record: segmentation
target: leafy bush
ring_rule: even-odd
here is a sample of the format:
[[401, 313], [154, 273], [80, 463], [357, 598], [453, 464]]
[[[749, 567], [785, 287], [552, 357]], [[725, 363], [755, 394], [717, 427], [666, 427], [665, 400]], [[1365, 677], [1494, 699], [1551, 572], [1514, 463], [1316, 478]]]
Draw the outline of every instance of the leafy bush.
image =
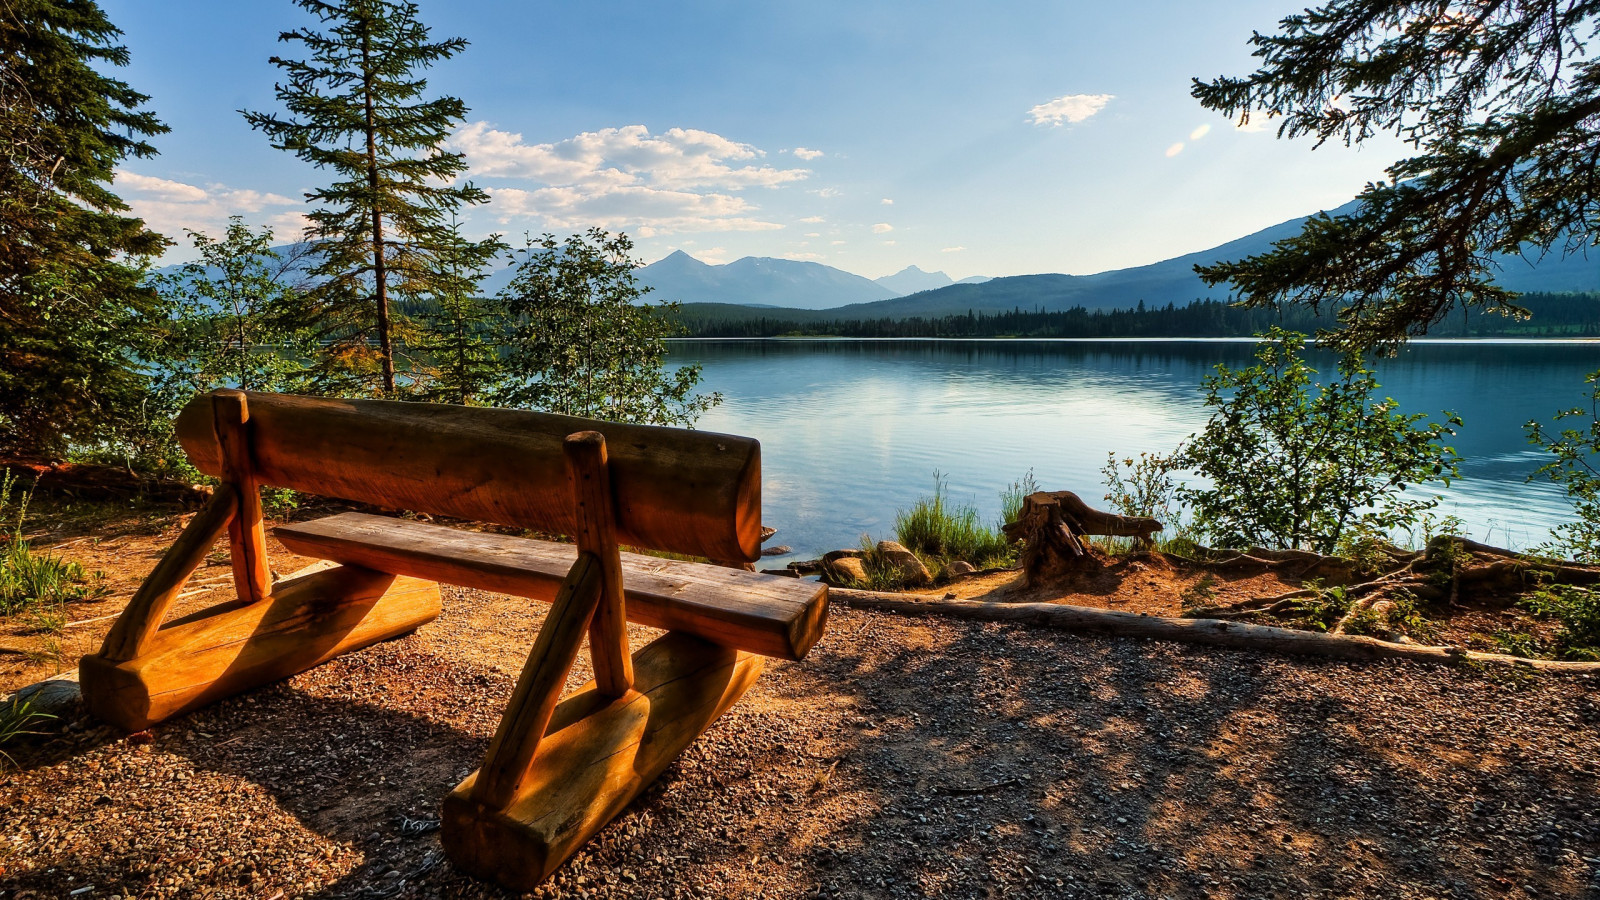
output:
[[1440, 498], [1401, 499], [1408, 487], [1431, 480], [1448, 481], [1457, 474], [1457, 455], [1442, 442], [1462, 422], [1451, 413], [1442, 422], [1423, 424], [1424, 414], [1399, 414], [1392, 399], [1374, 400], [1378, 384], [1357, 354], [1342, 358], [1337, 380], [1313, 384], [1314, 370], [1301, 358], [1306, 336], [1273, 328], [1256, 351], [1257, 365], [1235, 371], [1222, 366], [1203, 382], [1204, 404], [1214, 412], [1208, 423], [1173, 460], [1173, 466], [1189, 469], [1211, 483], [1207, 488], [1178, 487], [1175, 495], [1192, 508], [1196, 527], [1219, 546], [1259, 546], [1333, 552], [1347, 530], [1359, 523], [1383, 532], [1414, 525]]
[[1557, 412], [1554, 421], [1580, 420], [1577, 427], [1566, 428], [1551, 436], [1537, 420], [1527, 423], [1530, 441], [1555, 456], [1554, 460], [1539, 468], [1529, 479], [1544, 476], [1565, 490], [1574, 507], [1575, 520], [1556, 527], [1552, 540], [1539, 549], [1558, 555], [1566, 555], [1583, 562], [1600, 562], [1600, 470], [1595, 463], [1600, 457], [1600, 370], [1585, 377], [1590, 388], [1588, 409], [1577, 407]]
[[1182, 458], [1183, 447], [1181, 443], [1171, 454], [1140, 453], [1137, 458], [1127, 457], [1119, 461], [1115, 453], [1108, 453], [1107, 462], [1101, 470], [1106, 479], [1107, 491], [1104, 497], [1114, 511], [1122, 515], [1155, 518], [1169, 527], [1176, 518], [1175, 509], [1179, 487], [1173, 476], [1176, 461]]
[[1309, 581], [1305, 586], [1313, 592], [1310, 596], [1293, 600], [1296, 616], [1304, 626], [1317, 631], [1327, 631], [1349, 612], [1353, 602], [1342, 586], [1323, 587], [1318, 580]]
[[1559, 658], [1600, 661], [1600, 590], [1566, 585], [1553, 585], [1529, 593], [1520, 598], [1519, 605], [1536, 617], [1553, 620], [1560, 625], [1551, 645], [1544, 650]]
[[983, 525], [977, 510], [972, 504], [954, 504], [947, 499], [947, 483], [942, 474], [935, 471], [935, 491], [932, 496], [919, 498], [909, 510], [897, 511], [894, 531], [898, 541], [913, 552], [943, 560], [964, 560], [981, 568], [1011, 558], [1011, 549], [1003, 535]]

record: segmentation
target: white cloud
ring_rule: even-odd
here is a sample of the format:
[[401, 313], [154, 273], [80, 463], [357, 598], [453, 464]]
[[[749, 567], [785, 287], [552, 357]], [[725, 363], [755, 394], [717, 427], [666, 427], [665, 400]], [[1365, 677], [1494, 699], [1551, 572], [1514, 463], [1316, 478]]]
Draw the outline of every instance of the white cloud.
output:
[[797, 147], [792, 151], [793, 155], [800, 159], [810, 161], [824, 156], [823, 151], [801, 147]]
[[755, 218], [756, 208], [743, 198], [724, 194], [658, 190], [640, 186], [624, 186], [598, 192], [574, 186], [558, 186], [529, 191], [515, 188], [486, 188], [491, 197], [490, 208], [504, 224], [517, 217], [539, 216], [545, 226], [556, 229], [572, 229], [594, 226], [635, 231], [639, 237], [698, 231], [753, 231], [778, 230], [785, 226]]
[[809, 216], [798, 220], [803, 223], [815, 224], [825, 222], [824, 218], [820, 216]]
[[490, 186], [491, 208], [503, 224], [516, 217], [538, 217], [545, 227], [560, 229], [596, 226], [634, 231], [640, 237], [683, 232], [773, 230], [784, 226], [759, 219], [757, 207], [734, 193], [754, 187], [775, 188], [810, 177], [810, 170], [780, 168], [761, 163], [764, 151], [704, 130], [674, 128], [655, 135], [642, 125], [602, 129], [552, 143], [528, 144], [520, 134], [499, 130], [480, 120], [463, 126], [450, 138], [449, 147], [463, 153], [475, 177], [533, 182], [534, 187]]
[[1063, 122], [1074, 123], [1086, 120], [1102, 109], [1115, 96], [1107, 94], [1074, 94], [1060, 97], [1035, 106], [1029, 110], [1030, 121], [1034, 124], [1060, 126]]
[[805, 237], [812, 238], [820, 237], [820, 233], [816, 232], [808, 232], [804, 234]]
[[834, 246], [839, 246], [843, 245], [847, 242], [843, 240], [833, 240], [829, 243]]
[[273, 229], [276, 241], [285, 242], [296, 240], [307, 222], [299, 208], [303, 201], [274, 193], [232, 188], [216, 183], [201, 186], [118, 169], [115, 173], [114, 189], [149, 227], [183, 244], [188, 243], [183, 234], [187, 229], [205, 232], [214, 238], [221, 236], [231, 215], [242, 215], [252, 227], [268, 226]]
[[840, 195], [840, 191], [836, 188], [829, 187], [810, 191], [823, 198], [832, 198]]
[[822, 254], [811, 252], [786, 252], [782, 257], [793, 260], [805, 261], [816, 260], [824, 258]]
[[643, 184], [666, 189], [771, 187], [807, 178], [810, 172], [803, 169], [781, 169], [759, 164], [733, 165], [729, 162], [748, 162], [766, 155], [756, 148], [708, 132], [677, 127], [653, 136], [645, 125], [635, 125], [588, 132], [555, 143], [527, 144], [519, 134], [494, 129], [481, 120], [461, 127], [447, 143], [453, 149], [465, 154], [474, 176], [525, 178], [550, 184], [599, 186]]
[[1210, 123], [1204, 123], [1194, 129], [1189, 136], [1190, 141], [1195, 141], [1200, 139], [1207, 135], [1211, 129]]
[[882, 198], [880, 202], [883, 205], [893, 205], [894, 203], [893, 199], [889, 198]]
[[955, 246], [951, 247], [942, 248], [940, 252], [943, 253], [951, 253], [962, 252], [968, 249], [963, 246]]
[[882, 234], [894, 231], [893, 226], [887, 223], [878, 223], [871, 226], [872, 232], [876, 234]]
[[1177, 142], [1168, 147], [1165, 152], [1165, 156], [1169, 158], [1177, 156], [1184, 150], [1185, 146], [1184, 142]]
[[882, 244], [888, 246], [893, 246], [897, 244], [897, 240], [886, 240], [882, 241]]

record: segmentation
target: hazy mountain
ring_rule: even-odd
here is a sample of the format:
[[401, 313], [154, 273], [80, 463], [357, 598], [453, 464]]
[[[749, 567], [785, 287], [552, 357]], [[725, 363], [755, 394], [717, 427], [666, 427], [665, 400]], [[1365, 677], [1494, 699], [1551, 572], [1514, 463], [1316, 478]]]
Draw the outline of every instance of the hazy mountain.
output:
[[681, 251], [676, 251], [662, 259], [637, 270], [638, 280], [654, 289], [649, 299], [660, 301], [723, 303], [811, 309], [820, 309], [893, 298], [898, 292], [863, 277], [817, 263], [761, 257], [746, 257], [724, 265], [713, 265], [702, 262]]
[[[1202, 251], [1146, 265], [1086, 275], [1044, 274], [989, 278], [974, 276], [953, 283], [944, 272], [928, 272], [913, 266], [875, 281], [818, 263], [749, 256], [724, 265], [706, 264], [679, 250], [636, 271], [640, 282], [654, 289], [647, 300], [835, 311], [843, 318], [931, 316], [1004, 309], [1133, 308], [1143, 301], [1147, 306], [1184, 305], [1201, 298], [1230, 299], [1226, 288], [1209, 288], [1193, 273], [1194, 266], [1265, 253], [1275, 242], [1298, 234], [1304, 218], [1288, 221]], [[1514, 291], [1600, 291], [1600, 252], [1590, 256], [1527, 258], [1503, 258], [1497, 280]], [[514, 271], [508, 260], [483, 282], [482, 293], [490, 296], [508, 285]], [[1331, 212], [1338, 214], [1354, 209], [1354, 202]], [[157, 272], [175, 272], [179, 266], [168, 266]], [[297, 246], [276, 248], [286, 255]]]
[[[837, 310], [841, 317], [864, 318], [948, 315], [974, 310], [1027, 309], [1060, 310], [1080, 306], [1091, 309], [1132, 308], [1143, 302], [1148, 306], [1185, 305], [1199, 299], [1231, 299], [1226, 286], [1207, 287], [1194, 272], [1194, 266], [1241, 258], [1269, 251], [1273, 243], [1299, 233], [1305, 218], [1285, 222], [1209, 249], [1147, 265], [1082, 276], [1053, 274], [1002, 277], [975, 284], [960, 283], [898, 298]], [[1496, 281], [1516, 291], [1600, 291], [1600, 253], [1586, 257], [1552, 254], [1542, 259], [1503, 258]], [[1353, 210], [1355, 202], [1330, 212], [1338, 214]]]
[[969, 276], [956, 281], [957, 284], [980, 284], [992, 280], [991, 276]]
[[874, 282], [900, 295], [905, 295], [947, 286], [954, 282], [945, 272], [926, 272], [913, 264], [894, 274], [874, 279]]

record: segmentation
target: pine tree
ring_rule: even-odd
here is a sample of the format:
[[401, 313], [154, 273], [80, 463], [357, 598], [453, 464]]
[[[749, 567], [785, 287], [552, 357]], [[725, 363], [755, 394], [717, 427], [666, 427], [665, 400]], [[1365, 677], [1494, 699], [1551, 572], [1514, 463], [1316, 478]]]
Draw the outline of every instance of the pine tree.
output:
[[377, 343], [378, 386], [384, 396], [396, 395], [397, 324], [392, 313], [393, 298], [418, 295], [447, 262], [441, 259], [458, 238], [449, 219], [462, 205], [486, 202], [486, 193], [470, 184], [454, 184], [466, 167], [462, 154], [443, 151], [442, 144], [468, 110], [460, 99], [446, 96], [423, 100], [428, 83], [418, 72], [459, 53], [467, 44], [460, 37], [432, 42], [414, 3], [391, 0], [294, 0], [326, 25], [326, 32], [305, 28], [280, 34], [280, 41], [303, 44], [310, 58], [302, 62], [274, 56], [269, 60], [288, 75], [275, 91], [291, 117], [245, 111], [246, 121], [269, 136], [274, 145], [334, 174], [334, 183], [305, 195], [320, 207], [310, 214], [310, 236], [321, 259], [313, 274], [324, 279], [319, 289], [321, 327], [334, 348], [324, 367], [332, 388], [350, 388], [340, 377], [370, 378], [372, 339]]
[[128, 157], [147, 158], [157, 151], [144, 139], [168, 130], [143, 106], [150, 98], [98, 70], [104, 66], [125, 66], [130, 59], [116, 29], [93, 0], [5, 0], [0, 5], [0, 455], [46, 456], [72, 445], [110, 442], [137, 411], [147, 383], [140, 361], [138, 323], [159, 314], [159, 296], [140, 285], [143, 270], [137, 259], [160, 253], [168, 241], [145, 226], [110, 189], [116, 165]]
[[1278, 121], [1278, 135], [1357, 144], [1380, 133], [1396, 134], [1417, 148], [1417, 154], [1388, 167], [1388, 180], [1368, 186], [1353, 214], [1313, 217], [1299, 235], [1281, 242], [1270, 253], [1198, 270], [1209, 283], [1231, 282], [1250, 305], [1266, 306], [1289, 302], [1336, 311], [1342, 328], [1333, 336], [1347, 348], [1394, 343], [1438, 323], [1457, 305], [1525, 317], [1514, 294], [1492, 283], [1494, 268], [1503, 255], [1575, 252], [1595, 242], [1600, 226], [1600, 59], [1592, 55], [1592, 37], [1600, 27], [1600, 0], [1547, 3], [1336, 0], [1282, 20], [1280, 33], [1252, 37], [1260, 68], [1249, 76], [1194, 83], [1193, 93], [1205, 106], [1245, 120], [1253, 116]]

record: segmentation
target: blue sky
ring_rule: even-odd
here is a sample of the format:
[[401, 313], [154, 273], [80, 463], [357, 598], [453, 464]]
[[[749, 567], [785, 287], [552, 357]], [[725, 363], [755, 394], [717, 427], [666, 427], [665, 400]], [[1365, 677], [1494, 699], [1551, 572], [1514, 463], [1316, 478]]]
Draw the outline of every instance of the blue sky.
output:
[[[874, 278], [913, 265], [957, 276], [1061, 272], [1082, 274], [1169, 259], [1347, 200], [1405, 150], [1393, 140], [1356, 149], [1277, 140], [1272, 127], [1239, 130], [1189, 97], [1189, 78], [1248, 72], [1250, 31], [1269, 30], [1294, 5], [1277, 2], [974, 3], [966, 2], [515, 2], [507, 0], [420, 0], [435, 37], [464, 36], [472, 46], [429, 74], [435, 90], [461, 97], [471, 110], [453, 139], [494, 201], [467, 214], [469, 233], [566, 233], [593, 225], [629, 231], [646, 262], [680, 249], [712, 263], [750, 255], [811, 259]], [[285, 241], [296, 234], [305, 192], [326, 178], [248, 129], [237, 109], [277, 110], [269, 55], [301, 52], [275, 36], [306, 21], [290, 0], [101, 0], [134, 57], [121, 76], [152, 97], [151, 107], [173, 130], [156, 141], [160, 157], [126, 162], [117, 189], [153, 226], [177, 238], [185, 227], [217, 232], [229, 213], [274, 226]]]

